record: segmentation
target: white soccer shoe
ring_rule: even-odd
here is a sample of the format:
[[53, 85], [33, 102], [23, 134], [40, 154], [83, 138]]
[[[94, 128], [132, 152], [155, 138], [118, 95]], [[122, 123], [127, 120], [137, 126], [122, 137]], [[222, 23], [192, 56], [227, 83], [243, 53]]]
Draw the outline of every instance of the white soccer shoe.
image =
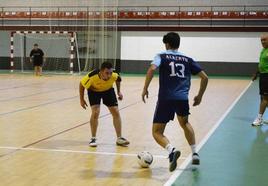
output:
[[96, 143], [97, 139], [95, 138], [91, 138], [90, 143], [89, 141], [89, 146], [92, 147], [97, 147], [97, 141]]
[[122, 137], [118, 137], [116, 141], [116, 144], [119, 146], [127, 147], [128, 146], [130, 142], [126, 139]]
[[252, 126], [261, 126], [263, 121], [263, 119], [258, 117], [253, 121]]

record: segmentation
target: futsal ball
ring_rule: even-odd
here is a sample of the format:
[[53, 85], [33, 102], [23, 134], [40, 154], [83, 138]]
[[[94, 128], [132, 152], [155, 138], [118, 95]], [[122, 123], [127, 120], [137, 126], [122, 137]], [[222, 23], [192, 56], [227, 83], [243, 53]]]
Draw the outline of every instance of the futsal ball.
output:
[[143, 168], [148, 168], [151, 164], [153, 162], [153, 158], [152, 154], [147, 151], [143, 151], [139, 153], [138, 152], [137, 158], [138, 156], [138, 161], [139, 165]]

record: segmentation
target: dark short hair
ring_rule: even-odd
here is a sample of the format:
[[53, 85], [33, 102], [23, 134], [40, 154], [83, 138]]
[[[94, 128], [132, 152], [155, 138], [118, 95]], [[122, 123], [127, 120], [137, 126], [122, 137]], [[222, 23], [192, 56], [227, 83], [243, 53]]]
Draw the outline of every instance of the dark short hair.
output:
[[113, 67], [112, 63], [108, 62], [103, 62], [101, 65], [101, 70], [104, 70], [105, 68], [109, 69], [113, 68]]
[[167, 44], [168, 43], [171, 48], [175, 49], [179, 48], [180, 44], [180, 38], [179, 34], [178, 34], [174, 32], [171, 32], [167, 33], [167, 34], [163, 36], [163, 43]]
[[36, 44], [35, 42], [34, 46], [38, 46], [37, 42]]

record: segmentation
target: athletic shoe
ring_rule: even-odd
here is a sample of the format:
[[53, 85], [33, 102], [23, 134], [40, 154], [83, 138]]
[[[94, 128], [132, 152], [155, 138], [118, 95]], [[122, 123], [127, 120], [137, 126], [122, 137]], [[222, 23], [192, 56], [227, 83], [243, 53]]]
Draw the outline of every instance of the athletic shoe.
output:
[[195, 165], [199, 165], [200, 163], [200, 159], [198, 153], [193, 153], [192, 158], [192, 164]]
[[122, 137], [118, 137], [116, 143], [118, 146], [125, 146], [129, 145], [130, 142], [126, 139]]
[[261, 126], [263, 121], [261, 118], [258, 117], [253, 121], [252, 126]]
[[177, 166], [177, 160], [180, 156], [181, 152], [180, 154], [180, 151], [172, 151], [169, 155], [169, 171], [171, 172], [175, 170]]
[[89, 141], [89, 146], [92, 147], [97, 147], [97, 145], [96, 138], [91, 138], [90, 143]]

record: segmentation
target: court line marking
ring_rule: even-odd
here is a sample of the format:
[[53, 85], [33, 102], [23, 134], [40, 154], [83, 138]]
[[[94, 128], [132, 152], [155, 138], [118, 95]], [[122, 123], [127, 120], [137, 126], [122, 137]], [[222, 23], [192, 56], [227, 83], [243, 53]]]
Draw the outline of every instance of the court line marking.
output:
[[[81, 150], [73, 150], [61, 149], [57, 149], [39, 148], [29, 148], [18, 147], [4, 146], [0, 146], [0, 149], [18, 150], [27, 151], [36, 151], [53, 152], [71, 153], [86, 154], [102, 155], [106, 155], [111, 156], [109, 155], [118, 156], [124, 156], [133, 157], [137, 157], [137, 154], [133, 153], [124, 153], [106, 152], [96, 152]], [[153, 154], [154, 159], [155, 158], [162, 159], [168, 159], [168, 157], [163, 155], [157, 155]], [[179, 159], [186, 159], [186, 157], [183, 157]]]
[[[81, 126], [85, 125], [90, 122], [88, 121], [86, 122], [85, 122], [81, 124], [75, 126], [64, 130], [55, 134], [49, 136], [38, 140], [29, 144], [23, 146], [22, 148], [26, 148], [30, 146], [34, 145], [46, 140], [54, 137], [64, 133], [80, 127]], [[141, 102], [143, 101], [137, 101], [133, 103], [125, 106], [125, 107], [120, 108], [119, 110], [122, 110], [128, 108]], [[18, 149], [16, 150], [14, 150], [14, 151], [3, 154], [0, 155], [0, 158], [11, 154], [16, 152], [20, 150]], [[107, 113], [105, 114], [100, 116], [99, 119], [103, 118], [107, 116], [111, 115], [111, 113]]]
[[[216, 123], [207, 134], [196, 147], [197, 151], [198, 152], [204, 145], [219, 126], [225, 118], [237, 103], [240, 99], [242, 97], [252, 84], [253, 83], [251, 80], [250, 82], [246, 87], [235, 100], [228, 108], [226, 111]], [[172, 186], [175, 182], [176, 180], [182, 173], [186, 168], [189, 163], [190, 163], [192, 159], [192, 155], [190, 153], [185, 160], [180, 166], [171, 176], [164, 185], [165, 186]]]
[[56, 103], [61, 102], [68, 100], [73, 99], [79, 96], [71, 96], [73, 97], [62, 98], [64, 99], [59, 99], [54, 101], [48, 102], [41, 104], [37, 105], [24, 108], [15, 110], [8, 112], [0, 113], [0, 116], [4, 116], [6, 115], [15, 113], [27, 110], [29, 110], [39, 107], [48, 105]]
[[21, 96], [13, 97], [6, 99], [4, 99], [0, 100], [0, 102], [5, 102], [12, 101], [18, 99], [29, 97], [37, 95], [44, 94], [48, 93], [53, 92], [64, 90], [64, 88], [59, 88], [55, 89], [47, 91], [39, 92], [32, 94], [25, 95]]
[[[21, 148], [26, 148], [30, 146], [34, 145], [46, 140], [54, 137], [64, 133], [70, 131], [79, 127], [87, 124], [88, 123], [90, 122], [88, 121], [86, 122], [85, 122], [81, 124], [75, 126], [71, 128], [69, 128], [57, 133], [44, 138], [38, 140], [27, 145], [25, 145]], [[137, 101], [131, 104], [124, 106], [126, 107], [119, 108], [119, 111], [132, 106], [143, 102], [142, 100], [138, 101]], [[7, 156], [16, 152], [20, 150], [18, 149], [16, 150], [14, 150], [14, 151], [3, 154], [0, 155], [0, 158]], [[111, 113], [107, 113], [99, 117], [99, 119], [103, 118], [107, 116], [111, 115]], [[150, 97], [150, 98], [158, 96], [158, 94], [156, 94], [151, 96]], [[1, 117], [1, 113], [0, 115]]]
[[[22, 147], [20, 148], [28, 148], [28, 147], [39, 143], [48, 139], [52, 138], [61, 134], [72, 130], [81, 126], [85, 125], [90, 122], [88, 121], [86, 122], [85, 122], [81, 124], [75, 126], [71, 128], [69, 128], [57, 133], [44, 138], [38, 140], [27, 145], [25, 145]], [[119, 108], [119, 110], [122, 110], [137, 104], [140, 103], [144, 102], [140, 100], [141, 101], [137, 101], [131, 104], [124, 106], [126, 107]], [[7, 156], [11, 154], [15, 153], [21, 149], [14, 149], [14, 151], [3, 154], [0, 155], [0, 158]], [[103, 118], [107, 116], [111, 115], [111, 113], [107, 113], [103, 115], [98, 118]], [[149, 97], [153, 98], [151, 97], [155, 97], [159, 94], [156, 94]], [[75, 97], [77, 97], [76, 95]], [[1, 117], [1, 113], [0, 115]]]
[[[48, 102], [41, 104], [37, 105], [24, 108], [11, 111], [2, 113], [0, 113], [0, 116], [3, 116], [19, 112], [27, 110], [29, 110], [39, 107], [48, 105], [56, 103], [61, 102], [68, 100], [73, 99], [80, 96], [77, 96], [79, 95], [75, 96], [74, 96], [61, 99], [49, 102]], [[135, 104], [138, 103], [137, 101]], [[155, 96], [150, 96], [153, 97]], [[138, 101], [141, 102], [143, 101]]]
[[40, 84], [38, 83], [32, 83], [28, 84], [25, 84], [20, 86], [16, 86], [5, 88], [1, 88], [0, 91], [2, 90], [6, 90], [15, 89], [26, 87], [37, 84]]

